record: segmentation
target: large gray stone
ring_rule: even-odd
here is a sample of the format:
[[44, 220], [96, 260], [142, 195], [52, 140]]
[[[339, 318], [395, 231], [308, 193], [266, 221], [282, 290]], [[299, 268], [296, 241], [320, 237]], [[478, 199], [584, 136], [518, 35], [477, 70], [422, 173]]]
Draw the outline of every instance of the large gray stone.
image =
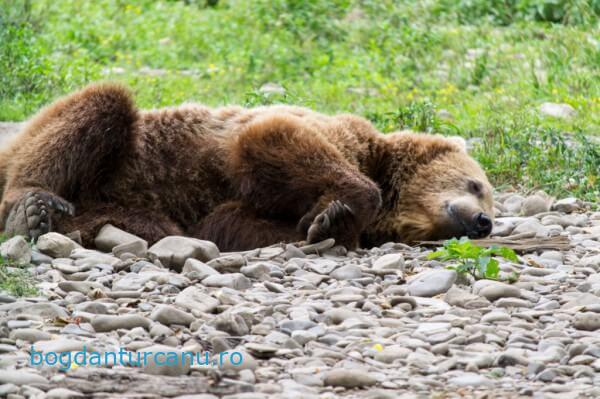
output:
[[[243, 370], [254, 370], [258, 368], [258, 363], [253, 356], [246, 352], [241, 350], [235, 350], [233, 351], [228, 351], [229, 353], [223, 356], [223, 360], [220, 366], [223, 370], [230, 371], [235, 371], [239, 372]], [[215, 356], [216, 360], [220, 362], [219, 356], [218, 354]]]
[[252, 285], [251, 281], [245, 276], [240, 273], [228, 273], [230, 274], [211, 275], [202, 280], [202, 283], [207, 286], [218, 287], [226, 287], [231, 288], [237, 290], [244, 290], [250, 288]]
[[119, 277], [113, 281], [112, 288], [113, 291], [134, 291], [141, 290], [148, 281], [152, 280], [154, 274], [150, 273], [128, 273], [124, 275]]
[[46, 302], [34, 303], [23, 301], [18, 301], [16, 302], [0, 305], [0, 313], [3, 311], [7, 311], [9, 315], [13, 316], [16, 315], [30, 315], [36, 317], [40, 317], [45, 319], [64, 318], [68, 317], [68, 312], [63, 308], [53, 303]]
[[593, 312], [583, 312], [575, 315], [573, 322], [573, 326], [577, 329], [581, 330], [592, 331], [600, 330], [600, 314]]
[[472, 386], [476, 387], [483, 386], [490, 386], [494, 383], [488, 378], [486, 376], [475, 373], [461, 373], [449, 379], [449, 384], [463, 387]]
[[250, 330], [248, 325], [245, 320], [241, 315], [230, 312], [224, 312], [213, 319], [213, 323], [216, 329], [227, 333], [234, 336], [243, 336], [249, 333]]
[[272, 82], [268, 82], [264, 84], [259, 88], [259, 92], [266, 96], [277, 95], [282, 96], [286, 94], [286, 91], [284, 87], [277, 83]]
[[132, 254], [137, 257], [142, 258], [146, 257], [147, 253], [147, 241], [139, 239], [139, 240], [133, 241], [115, 246], [112, 250], [113, 255], [120, 258], [125, 254]]
[[68, 258], [74, 249], [82, 247], [70, 238], [55, 232], [51, 232], [40, 236], [36, 244], [39, 251], [54, 258]]
[[4, 147], [14, 139], [24, 127], [27, 124], [24, 122], [0, 122], [0, 147]]
[[50, 333], [40, 330], [32, 328], [22, 328], [16, 329], [11, 331], [9, 337], [13, 340], [17, 340], [17, 339], [29, 342], [34, 342], [46, 340], [50, 340], [52, 336]]
[[110, 224], [106, 224], [100, 230], [95, 238], [94, 243], [97, 248], [102, 251], [107, 252], [113, 251], [113, 248], [117, 246], [134, 242], [144, 242], [147, 249], [147, 242], [139, 237], [122, 230]]
[[357, 279], [362, 277], [362, 272], [359, 266], [355, 265], [346, 265], [336, 269], [332, 272], [330, 274], [331, 277], [337, 280], [350, 280]]
[[175, 299], [175, 303], [180, 306], [189, 310], [194, 310], [205, 313], [210, 313], [219, 305], [219, 301], [215, 298], [205, 293], [199, 288], [195, 286], [190, 286], [179, 293]]
[[32, 372], [21, 370], [2, 370], [0, 373], [0, 384], [5, 384], [9, 383], [14, 384], [20, 386], [25, 385], [48, 384], [48, 380], [44, 377], [38, 374]]
[[523, 201], [522, 208], [522, 214], [525, 216], [532, 216], [541, 213], [549, 211], [551, 202], [546, 198], [540, 195], [533, 195], [528, 197]]
[[107, 289], [103, 285], [96, 282], [90, 281], [66, 281], [58, 283], [58, 287], [62, 290], [66, 292], [70, 292], [74, 291], [79, 292], [87, 296], [91, 291], [96, 290], [104, 291]]
[[167, 305], [158, 305], [152, 312], [150, 316], [151, 319], [159, 322], [165, 325], [170, 325], [175, 324], [189, 326], [195, 319], [192, 315], [181, 310], [173, 306]]
[[152, 322], [149, 319], [138, 314], [131, 314], [129, 315], [99, 315], [93, 318], [91, 322], [92, 326], [96, 332], [106, 332], [121, 329], [127, 329], [129, 330], [138, 327], [142, 327], [148, 330]]
[[0, 253], [2, 257], [6, 259], [14, 262], [20, 264], [30, 264], [32, 256], [32, 252], [30, 247], [27, 241], [21, 236], [15, 236], [4, 242], [0, 246]]
[[390, 345], [392, 346], [387, 346], [382, 350], [375, 353], [374, 359], [381, 362], [389, 364], [393, 363], [398, 360], [404, 360], [412, 351], [409, 349], [400, 345]]
[[577, 115], [577, 111], [570, 105], [565, 103], [558, 103], [546, 102], [540, 105], [539, 110], [543, 115], [549, 116], [562, 119], [569, 119], [574, 117]]
[[84, 348], [88, 351], [93, 350], [92, 345], [88, 342], [61, 336], [56, 339], [54, 339], [43, 341], [37, 341], [32, 347], [37, 351], [46, 353], [51, 352], [58, 353], [67, 352], [80, 351], [84, 350]]
[[210, 275], [219, 275], [220, 273], [210, 266], [203, 262], [192, 258], [190, 258], [185, 261], [182, 271], [182, 273], [196, 272], [198, 280], [202, 280]]
[[162, 264], [180, 272], [187, 259], [192, 258], [205, 262], [215, 258], [219, 257], [220, 253], [216, 245], [212, 242], [193, 238], [178, 236], [168, 236], [155, 243], [148, 251], [148, 256], [152, 259], [159, 259]]
[[552, 208], [557, 211], [567, 213], [571, 213], [578, 210], [582, 207], [582, 201], [576, 198], [572, 197], [568, 197], [555, 202]]
[[224, 273], [229, 273], [238, 272], [242, 266], [246, 264], [244, 257], [240, 254], [235, 253], [233, 254], [225, 255], [208, 261], [208, 265], [213, 268], [219, 272]]
[[141, 353], [141, 359], [146, 359], [145, 365], [142, 369], [144, 373], [155, 375], [172, 376], [176, 376], [185, 375], [189, 373], [191, 365], [191, 361], [187, 355], [182, 357], [183, 351], [177, 349], [169, 346], [161, 345], [154, 345], [143, 349], [137, 353]]
[[513, 229], [512, 234], [514, 235], [526, 233], [530, 233], [536, 237], [540, 238], [544, 238], [548, 237], [550, 233], [550, 229], [546, 226], [542, 225], [537, 219], [529, 219], [519, 224]]
[[325, 373], [324, 378], [324, 384], [329, 386], [349, 388], [359, 388], [371, 386], [376, 384], [377, 380], [366, 371], [354, 369], [334, 369]]
[[518, 194], [514, 194], [505, 199], [504, 203], [503, 204], [508, 213], [516, 215], [518, 215], [521, 211], [522, 206], [525, 199], [524, 197]]
[[585, 267], [591, 267], [597, 270], [600, 269], [600, 254], [596, 254], [598, 255], [588, 255], [581, 258], [578, 262], [580, 266]]
[[75, 259], [75, 265], [88, 265], [92, 266], [104, 264], [113, 266], [116, 264], [121, 262], [119, 258], [99, 251], [81, 248], [75, 248], [71, 253], [70, 258]]
[[403, 255], [399, 253], [395, 253], [391, 254], [387, 254], [380, 257], [372, 264], [372, 269], [376, 271], [391, 271], [389, 272], [398, 271], [403, 271], [405, 266], [405, 261]]
[[246, 277], [255, 279], [263, 281], [269, 279], [269, 275], [271, 271], [271, 268], [268, 262], [256, 262], [240, 268], [240, 272], [246, 276]]
[[508, 297], [520, 297], [521, 293], [519, 288], [515, 286], [500, 282], [491, 280], [479, 280], [473, 284], [473, 293], [482, 296], [491, 301], [495, 301], [496, 299]]
[[444, 300], [449, 304], [453, 306], [458, 306], [462, 308], [469, 309], [475, 309], [484, 308], [491, 305], [489, 301], [485, 298], [478, 295], [472, 294], [453, 285], [448, 291], [444, 297]]
[[82, 393], [68, 389], [64, 388], [54, 388], [46, 393], [45, 399], [66, 399], [83, 398], [84, 396]]
[[[590, 305], [596, 305], [594, 304], [600, 305], [600, 297], [589, 293], [581, 293], [561, 306], [562, 309], [578, 308]], [[598, 275], [591, 275], [592, 278]]]
[[432, 270], [424, 272], [416, 276], [412, 279], [408, 285], [408, 290], [411, 295], [423, 297], [432, 297], [439, 294], [446, 293], [454, 283], [457, 277], [457, 273], [453, 270], [448, 270], [442, 269], [440, 270]]

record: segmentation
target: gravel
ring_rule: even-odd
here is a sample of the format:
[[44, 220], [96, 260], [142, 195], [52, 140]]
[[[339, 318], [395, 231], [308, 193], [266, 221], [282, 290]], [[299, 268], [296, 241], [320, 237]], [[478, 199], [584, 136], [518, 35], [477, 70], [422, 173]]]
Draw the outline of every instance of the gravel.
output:
[[[0, 396], [61, 398], [72, 397], [150, 397], [238, 398], [301, 397], [311, 398], [484, 397], [598, 397], [600, 373], [600, 213], [576, 198], [552, 199], [542, 193], [526, 196], [513, 193], [497, 195], [497, 212], [493, 237], [567, 237], [571, 245], [568, 250], [545, 249], [520, 255], [518, 263], [500, 259], [501, 276], [519, 274], [516, 283], [486, 280], [473, 281], [446, 268], [450, 263], [426, 260], [432, 249], [389, 242], [377, 248], [345, 251], [330, 240], [308, 246], [285, 244], [243, 252], [223, 254], [210, 242], [183, 237], [168, 237], [148, 249], [144, 241], [110, 225], [102, 229], [96, 241], [101, 251], [83, 249], [71, 239], [52, 232], [43, 236], [32, 249], [17, 236], [1, 246], [2, 255], [29, 265], [40, 292], [36, 297], [18, 298], [0, 291]], [[104, 353], [122, 348], [132, 353], [183, 352], [214, 356], [216, 352], [238, 353], [244, 360], [239, 364], [226, 357], [220, 366], [209, 364], [160, 364], [152, 356], [145, 367], [117, 367], [110, 361], [98, 366], [80, 366], [61, 372], [58, 366], [33, 367], [29, 362], [32, 344], [39, 351]]]

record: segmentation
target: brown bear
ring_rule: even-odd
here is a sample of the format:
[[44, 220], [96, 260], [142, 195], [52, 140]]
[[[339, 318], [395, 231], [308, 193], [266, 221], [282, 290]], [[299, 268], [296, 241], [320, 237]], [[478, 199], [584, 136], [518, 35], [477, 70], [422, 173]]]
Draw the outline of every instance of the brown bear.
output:
[[300, 107], [278, 105], [247, 109], [235, 106], [212, 108], [196, 104], [149, 111], [138, 111], [127, 89], [115, 84], [96, 84], [63, 98], [39, 112], [12, 143], [0, 153], [0, 183], [3, 189], [0, 217], [7, 233], [36, 237], [49, 231], [68, 232], [79, 230], [85, 245], [91, 245], [98, 230], [107, 222], [141, 237], [152, 243], [167, 235], [187, 235], [215, 242], [223, 250], [242, 250], [283, 242], [316, 242], [330, 237], [348, 248], [378, 245], [388, 241], [410, 242], [459, 236], [480, 237], [488, 235], [492, 228], [492, 189], [482, 169], [458, 142], [441, 136], [407, 133], [381, 134], [365, 119], [351, 115], [328, 116]]

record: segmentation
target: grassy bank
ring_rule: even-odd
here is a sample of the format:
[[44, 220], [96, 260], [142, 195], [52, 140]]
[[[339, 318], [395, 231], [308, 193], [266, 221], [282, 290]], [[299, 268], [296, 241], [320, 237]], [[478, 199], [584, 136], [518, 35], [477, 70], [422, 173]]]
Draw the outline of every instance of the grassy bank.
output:
[[[149, 1], [0, 0], [0, 120], [22, 120], [53, 99], [94, 80], [119, 80], [133, 87], [141, 107], [153, 107], [195, 101], [216, 105], [228, 103], [257, 104], [284, 102], [309, 106], [324, 112], [353, 112], [370, 118], [384, 131], [406, 128], [481, 138], [474, 152], [496, 185], [544, 189], [558, 196], [570, 194], [596, 200], [600, 194], [600, 146], [586, 137], [600, 137], [600, 0], [504, 0], [497, 2], [479, 0], [379, 1], [222, 0], [214, 7], [204, 1]], [[572, 105], [578, 114], [565, 119], [541, 115], [538, 107], [546, 101]], [[270, 82], [283, 86], [285, 93], [266, 93], [259, 88]]]

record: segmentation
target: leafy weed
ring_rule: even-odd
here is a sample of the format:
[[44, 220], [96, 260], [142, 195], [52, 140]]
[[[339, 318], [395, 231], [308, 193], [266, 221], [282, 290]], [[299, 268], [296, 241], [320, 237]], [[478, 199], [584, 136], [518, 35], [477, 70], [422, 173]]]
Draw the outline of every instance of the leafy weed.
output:
[[499, 272], [499, 261], [493, 256], [500, 256], [512, 262], [518, 262], [518, 258], [512, 249], [505, 247], [499, 247], [493, 246], [489, 248], [485, 248], [475, 245], [468, 238], [464, 238], [447, 240], [444, 244], [443, 248], [428, 255], [428, 259], [438, 259], [442, 261], [447, 261], [452, 260], [457, 261], [455, 265], [449, 266], [447, 268], [454, 270], [461, 275], [468, 274], [477, 280], [482, 279], [498, 280]]

